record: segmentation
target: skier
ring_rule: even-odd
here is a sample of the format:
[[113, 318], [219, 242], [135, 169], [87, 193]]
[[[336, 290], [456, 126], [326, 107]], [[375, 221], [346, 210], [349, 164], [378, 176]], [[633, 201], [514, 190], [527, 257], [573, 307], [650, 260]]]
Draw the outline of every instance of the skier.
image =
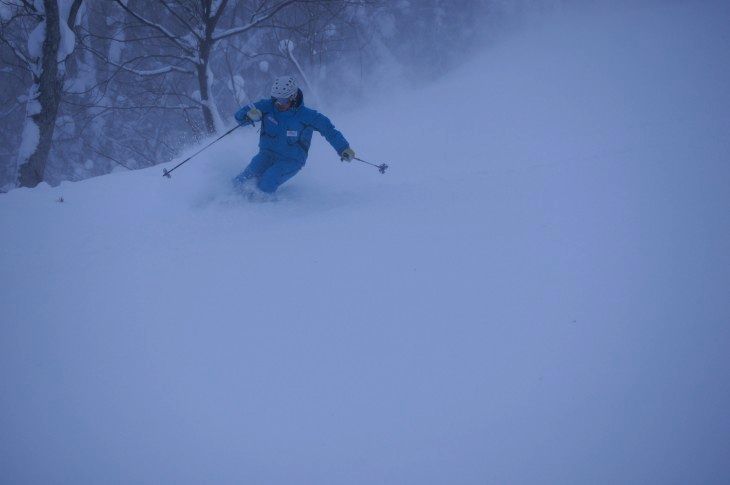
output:
[[261, 100], [237, 111], [235, 117], [239, 124], [246, 125], [261, 121], [259, 153], [255, 155], [245, 170], [234, 179], [234, 184], [239, 190], [250, 184], [255, 186], [264, 193], [274, 193], [280, 185], [295, 175], [305, 164], [310, 146], [313, 131], [318, 131], [338, 153], [342, 161], [350, 162], [356, 156], [347, 141], [327, 117], [303, 105], [303, 93], [298, 87], [296, 79], [290, 76], [276, 77], [271, 89], [271, 98]]

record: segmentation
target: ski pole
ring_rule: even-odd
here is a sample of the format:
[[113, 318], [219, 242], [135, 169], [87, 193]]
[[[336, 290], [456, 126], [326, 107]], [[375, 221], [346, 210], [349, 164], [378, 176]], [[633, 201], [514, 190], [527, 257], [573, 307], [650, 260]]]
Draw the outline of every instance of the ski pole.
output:
[[380, 173], [384, 174], [388, 167], [388, 165], [384, 163], [377, 165], [379, 164], [372, 163], [356, 157], [353, 157], [353, 159], [361, 162], [375, 167], [378, 168]]
[[163, 168], [163, 176], [171, 179], [171, 173], [176, 169], [200, 153], [218, 141], [231, 133], [242, 125], [238, 124], [237, 125], [201, 149], [168, 171], [168, 170]]

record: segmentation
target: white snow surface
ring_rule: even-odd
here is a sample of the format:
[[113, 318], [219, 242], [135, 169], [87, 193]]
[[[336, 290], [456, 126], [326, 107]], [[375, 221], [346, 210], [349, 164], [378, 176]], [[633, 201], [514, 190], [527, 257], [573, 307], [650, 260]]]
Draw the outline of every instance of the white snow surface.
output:
[[41, 107], [39, 99], [39, 85], [32, 83], [28, 94], [25, 98], [26, 115], [24, 119], [24, 124], [17, 156], [16, 170], [24, 163], [25, 163], [36, 150], [40, 140], [40, 134], [39, 127], [32, 117], [41, 112]]
[[[33, 59], [40, 59], [43, 51], [42, 48], [46, 33], [46, 25], [45, 20], [38, 23], [28, 36], [27, 45], [28, 52], [32, 60]], [[40, 60], [36, 64], [40, 65]]]
[[15, 8], [17, 7], [17, 2], [8, 1], [6, 2], [0, 2], [0, 20], [8, 20], [12, 17], [15, 12]]
[[[164, 179], [160, 167], [0, 195], [0, 483], [260, 483], [264, 484], [723, 483], [730, 482], [730, 168], [729, 11], [722, 3], [688, 2], [599, 14], [563, 13], [486, 49], [472, 62], [418, 93], [382, 93], [382, 100], [347, 112], [325, 110], [364, 159], [391, 164], [386, 176], [361, 163], [343, 164], [318, 135], [304, 171], [281, 188], [277, 202], [251, 203], [232, 195], [228, 183], [256, 152], [256, 130], [242, 128]], [[484, 94], [465, 96], [472, 81]]]
[[61, 39], [61, 43], [59, 47], [59, 51], [57, 53], [57, 62], [65, 62], [68, 56], [73, 52], [75, 47], [76, 39], [75, 35], [73, 31], [66, 22], [60, 22]]
[[[67, 20], [69, 17], [69, 13], [73, 3], [73, 0], [59, 0], [59, 8], [60, 20], [59, 25], [61, 37], [59, 48], [57, 55], [57, 62], [62, 63], [60, 68], [65, 69], [65, 61], [68, 57], [75, 50], [76, 38], [74, 31], [72, 29], [73, 26], [69, 26]], [[77, 19], [76, 24], [80, 19], [80, 15]]]
[[[18, 159], [25, 161], [35, 152], [39, 142], [40, 135], [38, 126], [30, 116], [29, 114], [25, 119], [25, 123], [21, 137], [21, 142], [18, 151]], [[28, 102], [34, 105], [39, 103], [34, 100]]]

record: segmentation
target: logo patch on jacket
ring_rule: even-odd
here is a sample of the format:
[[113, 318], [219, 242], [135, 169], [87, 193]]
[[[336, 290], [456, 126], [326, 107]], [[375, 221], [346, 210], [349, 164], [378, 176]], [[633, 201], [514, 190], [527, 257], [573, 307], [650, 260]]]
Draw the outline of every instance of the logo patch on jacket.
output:
[[271, 122], [276, 125], [278, 125], [278, 123], [274, 117], [270, 115], [266, 118]]
[[293, 131], [289, 130], [287, 132], [287, 136], [290, 137], [296, 137], [298, 136], [298, 132], [297, 131]]

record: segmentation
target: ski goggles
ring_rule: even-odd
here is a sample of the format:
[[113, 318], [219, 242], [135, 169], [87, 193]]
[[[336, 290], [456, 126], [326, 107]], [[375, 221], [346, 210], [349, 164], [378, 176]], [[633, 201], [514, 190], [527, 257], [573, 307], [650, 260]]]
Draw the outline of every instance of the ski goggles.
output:
[[274, 98], [275, 103], [279, 105], [285, 105], [293, 102], [293, 97], [287, 97], [285, 98]]

